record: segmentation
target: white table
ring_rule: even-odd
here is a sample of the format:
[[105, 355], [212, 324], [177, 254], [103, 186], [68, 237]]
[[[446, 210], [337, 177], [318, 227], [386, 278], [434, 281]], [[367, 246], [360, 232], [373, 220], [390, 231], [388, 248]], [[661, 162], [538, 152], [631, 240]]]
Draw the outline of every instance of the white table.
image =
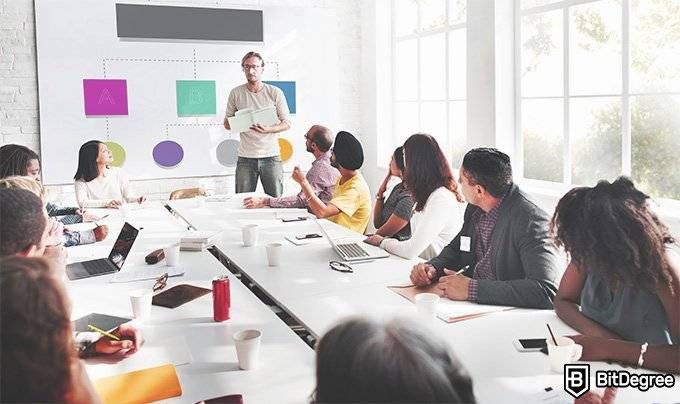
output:
[[[192, 201], [170, 201], [169, 206], [186, 221], [199, 230], [218, 229], [225, 231], [215, 245], [235, 265], [284, 309], [316, 336], [322, 335], [328, 328], [345, 316], [353, 314], [381, 316], [415, 315], [415, 307], [402, 297], [387, 289], [388, 285], [407, 283], [410, 269], [415, 261], [392, 257], [366, 264], [354, 264], [355, 274], [342, 274], [328, 269], [328, 260], [338, 258], [327, 243], [294, 246], [283, 237], [318, 231], [313, 222], [280, 223], [267, 209], [244, 210], [235, 203], [229, 205], [209, 204], [200, 208]], [[514, 350], [513, 341], [520, 338], [541, 338], [546, 336], [546, 322], [550, 324], [556, 334], [569, 335], [577, 333], [561, 321], [552, 310], [517, 309], [451, 324], [438, 321], [428, 326], [450, 342], [451, 346], [473, 377], [477, 398], [481, 403], [510, 402], [541, 402], [543, 388], [551, 387], [565, 397], [563, 390], [563, 376], [550, 371], [547, 356], [539, 352], [521, 353]], [[676, 401], [680, 395], [680, 378], [676, 376], [676, 386], [672, 389], [654, 389], [644, 392], [629, 388], [619, 390], [617, 403], [626, 403]], [[264, 244], [275, 241], [284, 243], [282, 265], [274, 268], [266, 266]], [[260, 223], [260, 243], [253, 247], [242, 246], [240, 228], [247, 223]], [[591, 362], [591, 376], [597, 369], [622, 369], [619, 365]], [[326, 222], [325, 228], [348, 235], [353, 233]], [[643, 370], [626, 369], [635, 373], [654, 373]]]
[[[293, 403], [306, 402], [314, 387], [314, 352], [264, 304], [260, 301], [216, 259], [209, 252], [181, 252], [180, 266], [187, 268], [184, 276], [169, 279], [167, 288], [180, 283], [184, 283], [210, 288], [212, 277], [229, 274], [231, 297], [231, 319], [222, 323], [213, 322], [212, 294], [206, 295], [175, 309], [153, 306], [151, 319], [139, 326], [146, 340], [145, 347], [129, 358], [113, 364], [109, 358], [88, 359], [86, 367], [91, 377], [95, 378], [162, 364], [165, 359], [176, 359], [177, 351], [189, 351], [190, 363], [176, 366], [184, 394], [167, 402], [193, 403], [199, 400], [231, 394], [243, 394], [245, 402], [288, 402]], [[66, 282], [68, 292], [73, 302], [73, 319], [92, 312], [128, 317], [132, 314], [128, 295], [130, 291], [141, 287], [151, 288], [154, 280], [125, 283], [108, 283], [113, 275]], [[144, 226], [145, 230], [138, 239], [124, 267], [145, 265], [142, 260], [148, 251], [161, 247], [185, 232], [183, 224], [174, 218], [161, 205], [133, 212], [127, 220]], [[239, 370], [234, 345], [231, 337], [235, 332], [254, 327], [263, 333], [259, 369], [247, 371]], [[89, 246], [79, 246], [71, 256], [80, 261]], [[108, 238], [96, 250], [109, 249], [117, 234], [110, 234]], [[113, 229], [122, 227], [122, 220], [112, 215], [108, 223]], [[108, 252], [94, 255], [105, 256]]]

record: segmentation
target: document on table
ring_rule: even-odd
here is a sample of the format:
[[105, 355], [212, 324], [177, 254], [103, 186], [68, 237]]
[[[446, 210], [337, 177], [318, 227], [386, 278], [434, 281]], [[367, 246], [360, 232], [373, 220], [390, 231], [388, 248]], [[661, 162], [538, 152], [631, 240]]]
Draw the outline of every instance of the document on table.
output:
[[[486, 305], [463, 301], [455, 301], [442, 297], [437, 306], [437, 317], [448, 323], [457, 322], [475, 318], [489, 314], [513, 309], [516, 307], [506, 306]], [[388, 286], [388, 288], [398, 294], [414, 303], [415, 296], [420, 293], [431, 293], [440, 294], [435, 285], [427, 287], [418, 287], [411, 285], [403, 285], [399, 286]]]
[[250, 127], [256, 124], [260, 124], [264, 126], [270, 126], [278, 124], [280, 121], [277, 114], [275, 105], [258, 110], [246, 109], [235, 112], [235, 116], [227, 118], [232, 132], [245, 132], [250, 130]]
[[104, 356], [94, 357], [85, 361], [88, 374], [92, 380], [138, 370], [169, 363], [177, 366], [191, 363], [193, 358], [185, 338], [181, 336], [177, 337], [159, 338], [155, 338], [154, 335], [145, 335], [145, 341], [139, 351], [132, 355], [121, 359]]
[[182, 276], [185, 272], [185, 268], [181, 267], [172, 267], [166, 266], [164, 260], [158, 265], [143, 267], [136, 267], [126, 268], [115, 274], [110, 281], [112, 283], [122, 283], [146, 280], [155, 280], [167, 273], [169, 277]]

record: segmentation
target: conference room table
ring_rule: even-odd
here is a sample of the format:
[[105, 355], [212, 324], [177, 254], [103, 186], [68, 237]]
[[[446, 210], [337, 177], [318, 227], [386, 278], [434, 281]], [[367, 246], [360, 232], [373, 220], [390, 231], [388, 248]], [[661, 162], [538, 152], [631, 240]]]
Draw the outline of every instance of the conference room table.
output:
[[[204, 203], [191, 200], [168, 201], [168, 205], [176, 215], [198, 230], [222, 230], [214, 246], [227, 258], [232, 267], [264, 291], [272, 300], [316, 337], [320, 337], [334, 324], [349, 315], [363, 315], [385, 318], [400, 316], [419, 318], [414, 305], [387, 287], [408, 284], [411, 267], [421, 259], [409, 260], [393, 256], [361, 264], [351, 263], [354, 273], [341, 273], [330, 269], [328, 262], [339, 258], [325, 239], [316, 239], [305, 245], [295, 245], [291, 240], [297, 235], [320, 232], [318, 226], [323, 225], [332, 238], [341, 237], [361, 241], [365, 237], [324, 220], [310, 220], [285, 223], [281, 221], [282, 210], [258, 209], [243, 209], [242, 204], [243, 195], [233, 195], [217, 202]], [[553, 310], [541, 310], [519, 308], [453, 323], [437, 320], [424, 322], [422, 326], [445, 338], [473, 378], [476, 395], [480, 403], [572, 402], [571, 398], [563, 389], [563, 375], [551, 371], [547, 355], [539, 352], [518, 352], [512, 343], [519, 338], [547, 338], [547, 323], [557, 335], [579, 334], [559, 319]], [[674, 388], [654, 388], [644, 392], [631, 388], [619, 389], [617, 403], [677, 402], [680, 397], [680, 378], [675, 376], [676, 383]], [[265, 246], [273, 242], [283, 243], [282, 260], [278, 267], [267, 266]], [[244, 247], [240, 228], [249, 224], [258, 224], [260, 238], [256, 246]], [[591, 376], [597, 370], [623, 370], [623, 366], [601, 362], [582, 362], [591, 365]], [[647, 370], [624, 368], [633, 373], [656, 373]], [[296, 211], [292, 216], [301, 215]]]
[[[209, 293], [175, 309], [153, 306], [149, 320], [133, 322], [142, 332], [145, 341], [140, 351], [126, 358], [98, 356], [86, 359], [86, 370], [92, 380], [104, 377], [169, 363], [175, 363], [183, 395], [163, 401], [182, 403], [194, 403], [200, 400], [240, 393], [246, 403], [294, 403], [307, 402], [314, 387], [314, 352], [262, 302], [254, 295], [208, 251], [181, 251], [178, 267], [184, 269], [184, 275], [169, 278], [165, 290], [179, 284], [188, 284], [211, 289], [212, 278], [219, 276], [228, 276], [230, 280], [231, 306], [230, 319], [224, 322], [213, 322], [213, 295]], [[108, 238], [99, 243], [68, 248], [70, 262], [106, 257], [125, 221], [137, 228], [142, 228], [122, 271], [165, 266], [165, 261], [150, 267], [143, 260], [148, 252], [176, 242], [187, 233], [186, 224], [170, 214], [160, 202], [148, 202], [141, 206], [134, 206], [125, 213], [115, 210], [91, 210], [98, 215], [110, 215], [99, 222], [110, 227]], [[141, 288], [153, 288], [154, 280], [119, 283], [112, 282], [116, 275], [107, 275], [66, 282], [67, 291], [72, 301], [72, 316], [74, 320], [90, 313], [100, 313], [132, 319], [129, 291]], [[232, 334], [245, 329], [257, 329], [263, 333], [258, 368], [246, 371], [239, 369]], [[72, 226], [78, 230], [95, 226], [89, 223]]]

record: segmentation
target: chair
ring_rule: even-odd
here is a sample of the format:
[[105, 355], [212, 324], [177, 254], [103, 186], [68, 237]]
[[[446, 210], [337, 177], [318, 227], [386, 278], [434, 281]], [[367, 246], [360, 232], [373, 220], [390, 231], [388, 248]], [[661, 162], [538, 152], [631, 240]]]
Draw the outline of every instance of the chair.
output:
[[192, 188], [180, 189], [171, 192], [169, 199], [172, 200], [193, 198], [199, 196], [207, 196], [207, 193], [205, 189], [201, 187]]

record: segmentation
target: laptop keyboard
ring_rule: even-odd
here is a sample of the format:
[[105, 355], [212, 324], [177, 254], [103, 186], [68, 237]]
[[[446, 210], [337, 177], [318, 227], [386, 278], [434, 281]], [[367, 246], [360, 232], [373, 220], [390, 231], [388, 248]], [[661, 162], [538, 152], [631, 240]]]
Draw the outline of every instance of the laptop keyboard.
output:
[[342, 253], [345, 257], [351, 258], [368, 257], [369, 255], [365, 250], [355, 243], [350, 243], [346, 244], [337, 244], [337, 247]]
[[90, 275], [105, 273], [115, 271], [112, 264], [105, 260], [96, 260], [92, 261], [84, 262], [83, 265], [86, 269]]

